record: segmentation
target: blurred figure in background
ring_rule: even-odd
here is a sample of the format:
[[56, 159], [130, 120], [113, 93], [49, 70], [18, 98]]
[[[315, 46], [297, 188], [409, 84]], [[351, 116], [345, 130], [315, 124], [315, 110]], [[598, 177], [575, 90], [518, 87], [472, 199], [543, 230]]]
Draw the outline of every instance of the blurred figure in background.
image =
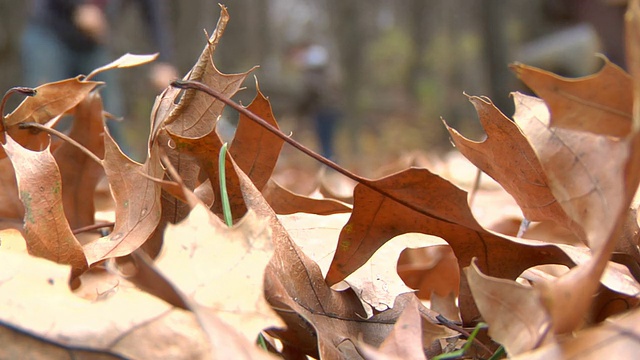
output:
[[299, 102], [298, 111], [300, 115], [308, 117], [312, 119], [321, 148], [321, 154], [328, 159], [335, 161], [335, 132], [341, 116], [341, 109], [340, 100], [334, 79], [329, 72], [329, 55], [327, 49], [320, 45], [306, 43], [294, 48], [293, 53], [294, 60], [301, 68], [303, 72], [302, 80], [303, 82], [302, 95]]
[[[123, 0], [33, 0], [30, 11], [30, 16], [21, 40], [21, 50], [24, 85], [35, 87], [44, 83], [74, 77], [80, 74], [86, 75], [95, 69], [118, 58], [110, 53], [110, 29], [117, 14], [123, 4]], [[154, 86], [159, 89], [166, 87], [170, 81], [178, 77], [176, 69], [171, 65], [172, 53], [171, 35], [167, 29], [166, 3], [162, 0], [128, 0], [139, 5], [152, 39], [159, 54], [159, 59], [151, 65], [151, 79]], [[101, 92], [106, 110], [118, 117], [126, 115], [122, 94], [118, 82], [116, 71], [108, 71], [98, 75], [95, 79], [106, 82], [106, 87]], [[109, 125], [110, 132], [125, 153], [129, 153], [130, 149], [117, 124], [110, 120]]]

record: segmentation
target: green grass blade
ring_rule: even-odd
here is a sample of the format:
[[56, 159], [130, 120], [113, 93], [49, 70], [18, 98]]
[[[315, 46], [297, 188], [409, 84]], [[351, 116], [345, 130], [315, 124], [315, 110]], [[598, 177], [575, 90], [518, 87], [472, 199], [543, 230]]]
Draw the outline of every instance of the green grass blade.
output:
[[225, 222], [230, 228], [233, 224], [231, 212], [229, 199], [226, 184], [226, 175], [225, 168], [227, 148], [227, 143], [224, 143], [220, 149], [219, 158], [219, 178], [221, 197], [223, 214]]

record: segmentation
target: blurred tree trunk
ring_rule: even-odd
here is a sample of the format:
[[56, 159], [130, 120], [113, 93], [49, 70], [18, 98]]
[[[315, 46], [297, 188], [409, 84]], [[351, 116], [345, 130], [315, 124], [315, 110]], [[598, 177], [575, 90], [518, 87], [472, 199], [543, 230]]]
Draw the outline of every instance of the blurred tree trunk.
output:
[[508, 66], [508, 42], [506, 24], [507, 15], [505, 3], [499, 0], [483, 0], [482, 7], [482, 21], [484, 33], [484, 46], [486, 62], [488, 66], [490, 91], [489, 96], [495, 105], [505, 114], [509, 117], [513, 112], [514, 107], [508, 96], [512, 88], [512, 76], [509, 71]]
[[359, 102], [362, 85], [362, 68], [365, 42], [367, 38], [364, 28], [364, 22], [369, 21], [363, 13], [363, 9], [376, 6], [371, 1], [359, 0], [344, 1], [340, 0], [327, 0], [328, 9], [334, 14], [330, 17], [331, 27], [334, 31], [333, 35], [337, 46], [342, 72], [342, 83], [344, 106], [344, 114], [343, 121], [348, 133], [351, 147], [351, 158], [356, 159], [361, 153], [360, 137], [363, 124], [362, 113]]

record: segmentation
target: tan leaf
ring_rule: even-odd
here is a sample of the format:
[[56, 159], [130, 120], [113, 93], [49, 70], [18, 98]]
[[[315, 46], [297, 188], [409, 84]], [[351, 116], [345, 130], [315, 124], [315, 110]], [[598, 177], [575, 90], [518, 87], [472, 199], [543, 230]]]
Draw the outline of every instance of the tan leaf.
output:
[[71, 264], [74, 278], [87, 269], [87, 260], [78, 241], [73, 234], [65, 217], [62, 201], [62, 187], [60, 173], [53, 157], [48, 148], [41, 152], [35, 152], [24, 148], [14, 141], [11, 137], [7, 137], [6, 142], [2, 146], [12, 163], [15, 171], [20, 197], [25, 209], [24, 224], [24, 231], [28, 249], [30, 254], [48, 259], [63, 264]]
[[88, 95], [101, 82], [85, 81], [81, 81], [81, 77], [76, 77], [42, 85], [35, 88], [36, 92], [35, 96], [25, 98], [23, 102], [10, 114], [5, 117], [4, 124], [8, 127], [25, 122], [36, 122], [42, 124], [74, 107]]
[[[152, 143], [160, 128], [165, 127], [171, 133], [185, 137], [201, 137], [213, 131], [218, 117], [222, 112], [224, 104], [216, 99], [204, 93], [193, 90], [184, 91], [176, 88], [168, 88], [156, 101], [152, 115]], [[213, 61], [213, 57], [219, 41], [225, 30], [229, 17], [226, 8], [221, 5], [221, 11], [217, 26], [195, 65], [185, 77], [186, 80], [199, 81], [219, 91], [228, 96], [235, 94], [250, 71], [244, 73], [227, 75], [218, 71]]]
[[14, 251], [16, 252], [27, 253], [26, 239], [20, 230], [14, 229], [9, 228], [7, 229], [0, 230], [0, 251]]
[[[401, 279], [396, 270], [396, 264], [401, 252], [408, 248], [416, 248], [445, 243], [441, 239], [421, 234], [403, 234], [392, 239], [386, 243], [361, 267], [347, 277], [344, 281], [358, 293], [361, 300], [368, 304], [377, 311], [383, 311], [389, 309], [393, 304], [398, 296], [404, 293], [413, 292]], [[289, 215], [282, 215], [278, 217], [282, 224], [295, 242], [299, 245], [303, 252], [316, 262], [324, 275], [328, 270], [335, 253], [340, 231], [348, 220], [350, 214], [337, 214], [325, 216], [300, 213]], [[459, 281], [452, 285], [456, 288], [459, 286]]]
[[273, 251], [269, 229], [266, 222], [250, 212], [232, 228], [228, 227], [206, 209], [203, 205], [199, 204], [194, 208], [186, 219], [175, 225], [168, 225], [165, 231], [165, 239], [163, 250], [156, 261], [157, 267], [179, 290], [238, 331], [249, 341], [254, 341], [262, 329], [273, 326], [282, 326], [280, 320], [265, 301], [262, 287], [264, 270], [271, 258]]
[[203, 333], [191, 312], [173, 308], [166, 303], [134, 288], [123, 285], [104, 299], [96, 301], [85, 300], [73, 294], [69, 288], [69, 267], [23, 254], [0, 252], [0, 271], [3, 275], [0, 296], [0, 333], [2, 338], [21, 338], [21, 343], [4, 342], [0, 350], [0, 358], [27, 357], [51, 353], [52, 357], [64, 350], [68, 354], [82, 349], [88, 352], [128, 358], [203, 358], [210, 350]]
[[[192, 155], [187, 154], [176, 148], [172, 136], [194, 139], [204, 138], [209, 134], [216, 136], [214, 129], [218, 118], [222, 113], [224, 104], [204, 93], [193, 90], [181, 90], [174, 87], [168, 87], [161, 95], [156, 98], [151, 114], [151, 127], [149, 143], [149, 149], [155, 152], [154, 147], [159, 147], [168, 157], [189, 190], [193, 190], [197, 186], [200, 169], [198, 162], [193, 161]], [[184, 78], [201, 82], [229, 96], [236, 93], [249, 72], [229, 75], [219, 72], [215, 66], [213, 59], [215, 51], [229, 19], [226, 7], [221, 5], [221, 11], [217, 26], [195, 65]], [[145, 249], [152, 257], [156, 255], [162, 243], [161, 237], [166, 223], [175, 223], [186, 217], [190, 210], [188, 206], [171, 196], [163, 193], [161, 198], [162, 204], [162, 216], [156, 234], [147, 243]], [[239, 219], [244, 213], [241, 208], [237, 213]], [[218, 178], [212, 180], [212, 184], [218, 184]], [[213, 206], [219, 206], [217, 201]]]
[[623, 141], [610, 137], [558, 128], [549, 128], [549, 113], [543, 101], [537, 98], [514, 92], [513, 96], [516, 104], [514, 119], [531, 144], [549, 180], [549, 186], [554, 196], [567, 215], [583, 228], [589, 247], [594, 250], [602, 246], [612, 230], [624, 199], [624, 186], [621, 178], [613, 176], [622, 172], [628, 153], [628, 145]]
[[110, 63], [93, 70], [87, 77], [89, 79], [98, 74], [102, 72], [118, 68], [125, 68], [137, 66], [149, 63], [153, 61], [158, 57], [158, 53], [146, 55], [141, 55], [126, 53], [119, 58]]
[[558, 341], [542, 347], [536, 350], [524, 353], [512, 359], [543, 360], [578, 359], [599, 359], [615, 357], [621, 359], [634, 359], [640, 350], [640, 343], [638, 339], [640, 332], [640, 309], [635, 309], [621, 315], [608, 319], [600, 325], [577, 332]]
[[[420, 320], [419, 308], [420, 303], [416, 297], [412, 296], [410, 301], [407, 305], [395, 324], [393, 329], [377, 350], [365, 345], [359, 346], [368, 359], [374, 360], [397, 359], [407, 359], [426, 360], [423, 347], [423, 335], [422, 324], [426, 322]], [[444, 337], [445, 333], [444, 331], [439, 336]], [[435, 338], [430, 339], [435, 341]]]
[[485, 321], [489, 323], [489, 335], [496, 341], [503, 345], [510, 356], [514, 356], [533, 349], [540, 345], [550, 329], [550, 319], [543, 308], [536, 290], [519, 284], [513, 281], [491, 277], [484, 275], [473, 261], [470, 266], [464, 269], [472, 293], [478, 307]]
[[511, 66], [518, 76], [522, 80], [540, 97], [544, 99], [552, 114], [551, 125], [558, 128], [586, 131], [596, 134], [624, 137], [631, 131], [631, 116], [633, 100], [633, 87], [631, 79], [627, 73], [616, 65], [605, 59], [605, 64], [599, 72], [593, 75], [577, 79], [567, 79], [546, 71], [520, 64], [516, 64]]

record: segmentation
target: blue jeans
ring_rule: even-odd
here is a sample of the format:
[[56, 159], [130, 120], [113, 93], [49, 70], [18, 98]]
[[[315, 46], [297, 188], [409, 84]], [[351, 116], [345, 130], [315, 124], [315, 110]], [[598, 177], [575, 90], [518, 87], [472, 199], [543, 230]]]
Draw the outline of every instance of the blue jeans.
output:
[[325, 107], [319, 109], [314, 116], [314, 120], [321, 147], [321, 152], [324, 157], [335, 161], [335, 155], [334, 142], [336, 126], [340, 117], [340, 113], [337, 109]]
[[[97, 46], [93, 49], [82, 51], [71, 49], [50, 30], [36, 23], [29, 23], [25, 29], [22, 37], [21, 46], [24, 85], [34, 87], [50, 82], [71, 78], [81, 74], [88, 75], [92, 70], [108, 63], [112, 60], [107, 48], [103, 46]], [[117, 116], [124, 116], [123, 100], [120, 90], [116, 73], [112, 70], [97, 75], [95, 79], [107, 83], [100, 90], [105, 110]], [[125, 143], [120, 128], [116, 122], [108, 121], [109, 131], [125, 153], [129, 150]]]

